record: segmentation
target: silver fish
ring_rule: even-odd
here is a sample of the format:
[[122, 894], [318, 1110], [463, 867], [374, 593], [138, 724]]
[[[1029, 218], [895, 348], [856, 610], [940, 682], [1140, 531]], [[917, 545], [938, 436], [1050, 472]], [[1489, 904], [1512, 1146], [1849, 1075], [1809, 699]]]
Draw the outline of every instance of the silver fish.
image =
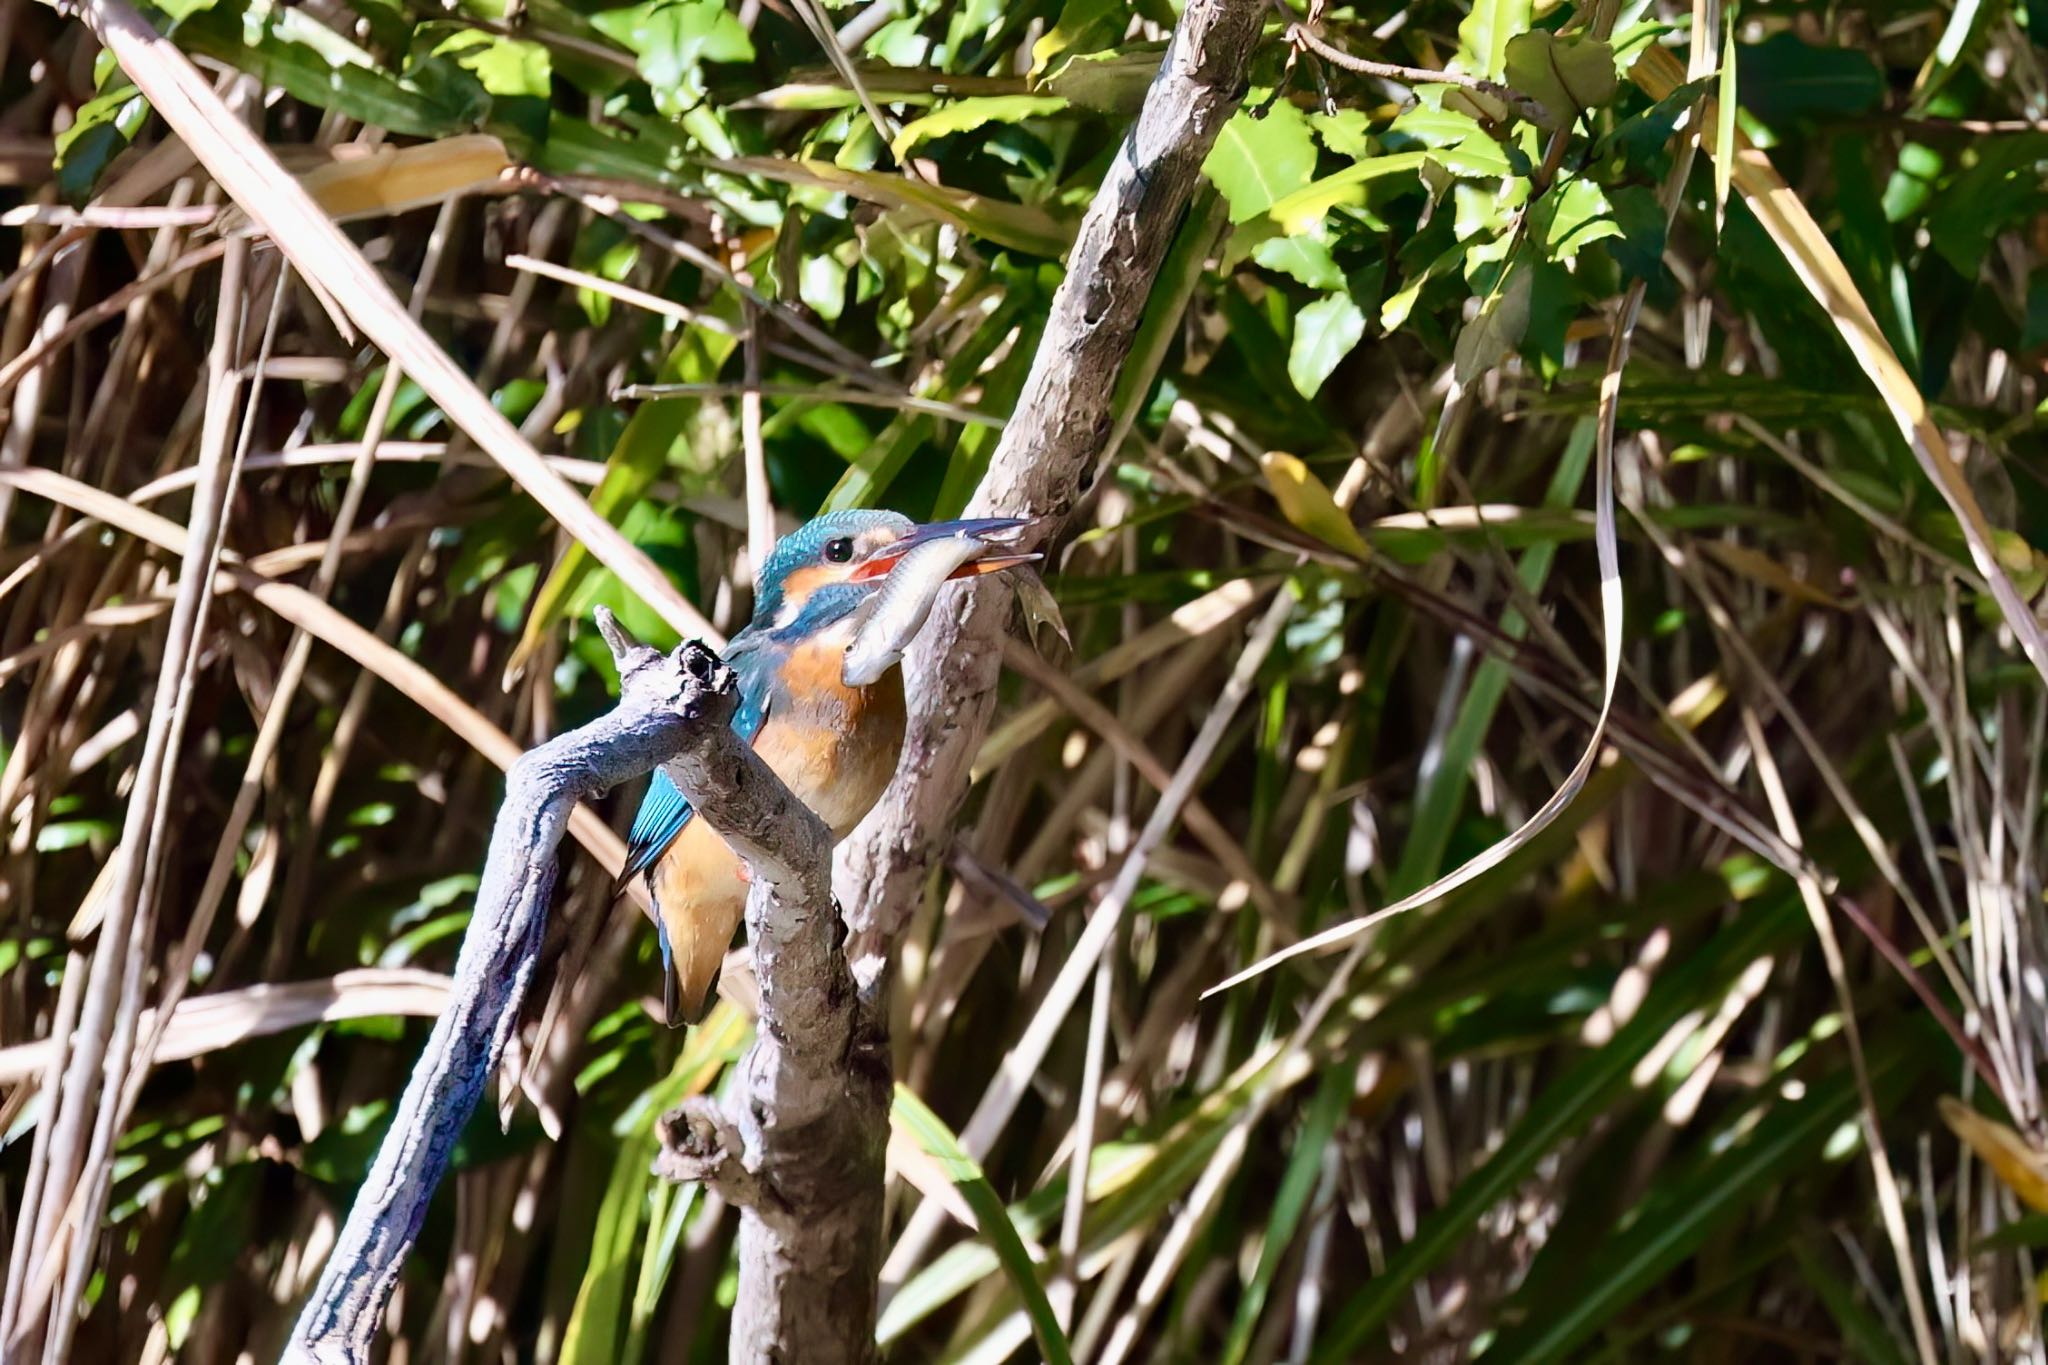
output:
[[849, 688], [871, 686], [901, 659], [927, 619], [945, 582], [962, 566], [997, 549], [986, 540], [967, 535], [955, 535], [915, 545], [890, 568], [882, 586], [861, 607], [854, 620], [854, 638], [843, 656], [842, 679]]

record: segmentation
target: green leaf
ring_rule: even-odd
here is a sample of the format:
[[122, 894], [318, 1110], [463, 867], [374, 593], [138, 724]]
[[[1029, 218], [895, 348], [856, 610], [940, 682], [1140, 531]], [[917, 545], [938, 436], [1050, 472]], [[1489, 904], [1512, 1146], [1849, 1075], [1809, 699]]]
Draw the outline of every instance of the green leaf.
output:
[[1347, 1069], [1341, 1068], [1326, 1075], [1311, 1103], [1273, 1201], [1273, 1212], [1260, 1245], [1258, 1262], [1240, 1300], [1223, 1353], [1224, 1365], [1238, 1365], [1246, 1357], [1272, 1284], [1307, 1209], [1339, 1121], [1354, 1096], [1354, 1075]]
[[[1910, 111], [1915, 114], [1925, 114], [1936, 96], [1964, 64], [1966, 58], [1980, 47], [2003, 8], [1997, 4], [1986, 4], [1984, 0], [1957, 0], [1934, 50], [1930, 55], [1915, 88]], [[2048, 36], [2036, 30], [2032, 36], [2037, 45]]]
[[1608, 42], [1580, 36], [1564, 37], [1542, 30], [1515, 35], [1505, 46], [1505, 77], [1507, 83], [1545, 106], [1544, 126], [1566, 127], [1586, 111], [1607, 105], [1618, 89], [1613, 50]]
[[1469, 14], [1459, 25], [1459, 66], [1469, 74], [1496, 80], [1502, 78], [1506, 65], [1508, 43], [1516, 36], [1528, 31], [1532, 22], [1532, 0], [1476, 0]]
[[1307, 185], [1314, 172], [1317, 154], [1314, 136], [1306, 117], [1289, 103], [1274, 103], [1262, 118], [1241, 110], [1224, 125], [1204, 165], [1204, 172], [1225, 198], [1233, 225], [1248, 221]]
[[641, 1213], [647, 1202], [649, 1171], [658, 1147], [651, 1135], [639, 1134], [618, 1144], [588, 1248], [583, 1275], [562, 1340], [559, 1358], [563, 1365], [612, 1365], [621, 1359], [620, 1340], [632, 1277]]
[[1056, 96], [1028, 95], [1000, 95], [959, 100], [904, 125], [891, 144], [891, 152], [899, 161], [921, 142], [938, 137], [971, 131], [991, 122], [1010, 123], [1062, 111], [1067, 107], [1067, 100]]
[[[1859, 1099], [1855, 1074], [1844, 1064], [1831, 1069], [1795, 1103], [1765, 1099], [1761, 1119], [1745, 1114], [1705, 1142], [1701, 1160], [1681, 1177], [1663, 1179], [1583, 1266], [1572, 1294], [1545, 1294], [1541, 1312], [1525, 1315], [1522, 1327], [1505, 1333], [1493, 1348], [1505, 1361], [1544, 1362], [1577, 1359], [1576, 1352], [1617, 1313], [1691, 1254], [1716, 1228], [1740, 1218], [1762, 1194], [1781, 1185], [1791, 1171], [1815, 1163], [1838, 1131], [1856, 1136]], [[1901, 1045], [1912, 1040], [1896, 1032], [1885, 1046], [1872, 1048], [1866, 1056], [1870, 1081], [1880, 1103], [1896, 1098], [1920, 1068], [1924, 1049]]]
[[1468, 385], [1495, 367], [1519, 346], [1529, 321], [1532, 272], [1526, 269], [1512, 271], [1507, 283], [1460, 333], [1454, 351], [1454, 371], [1459, 383]]
[[1802, 1274], [1817, 1293], [1835, 1321], [1852, 1358], [1869, 1365], [1906, 1365], [1907, 1357], [1892, 1336], [1884, 1330], [1881, 1317], [1872, 1311], [1849, 1281], [1828, 1266], [1816, 1248], [1805, 1240], [1796, 1240], [1791, 1249]]
[[81, 204], [89, 199], [108, 163], [125, 150], [148, 116], [150, 106], [124, 74], [115, 77], [111, 88], [80, 106], [72, 125], [56, 136], [54, 161], [59, 192], [68, 203]]
[[258, 3], [244, 7], [224, 1], [193, 14], [174, 29], [177, 42], [187, 52], [224, 62], [305, 102], [407, 136], [434, 138], [471, 130], [489, 100], [473, 82], [468, 93], [390, 76], [366, 51], [297, 10]]
[[751, 61], [755, 54], [749, 32], [720, 0], [653, 0], [647, 4], [597, 13], [590, 18], [596, 29], [636, 54], [638, 70], [651, 89], [657, 110], [671, 117], [679, 117], [704, 99], [705, 85], [703, 63]]
[[1044, 74], [1054, 59], [1065, 53], [1091, 53], [1106, 47], [1121, 37], [1129, 19], [1129, 10], [1123, 0], [1065, 0], [1056, 23], [1032, 45], [1032, 62], [1028, 75], [1034, 82]]
[[1291, 234], [1310, 231], [1322, 222], [1332, 208], [1341, 206], [1365, 204], [1371, 182], [1419, 171], [1429, 157], [1423, 152], [1406, 152], [1361, 160], [1330, 176], [1318, 180], [1270, 204], [1269, 214], [1284, 232]]
[[1356, 302], [1346, 293], [1337, 292], [1308, 305], [1296, 315], [1288, 362], [1288, 374], [1298, 392], [1305, 397], [1313, 397], [1333, 370], [1364, 336], [1366, 318]]
[[1972, 1244], [1979, 1251], [2006, 1250], [2021, 1247], [2048, 1247], [2048, 1213], [2029, 1213], [2021, 1216]]
[[951, 1131], [906, 1085], [896, 1084], [891, 1117], [940, 1166], [975, 1214], [981, 1236], [988, 1241], [1009, 1281], [1021, 1299], [1043, 1359], [1051, 1365], [1071, 1365], [1071, 1352], [1030, 1257], [1007, 1209], [978, 1166]]
[[[606, 460], [605, 473], [590, 497], [591, 508], [618, 525], [677, 454], [689, 454], [688, 426], [703, 402], [695, 397], [646, 401], [634, 412]], [[563, 616], [594, 564], [581, 542], [572, 540], [541, 586], [528, 614], [525, 628], [507, 666], [508, 675], [516, 675]], [[678, 341], [658, 377], [663, 382], [707, 382], [714, 379], [738, 344], [735, 337], [693, 325]], [[729, 292], [721, 296], [723, 313], [738, 314]]]
[[1079, 107], [1111, 115], [1134, 115], [1142, 105], [1144, 95], [1158, 71], [1167, 45], [1162, 42], [1143, 42], [1099, 52], [1074, 54], [1063, 59], [1039, 84], [1040, 88]]
[[1580, 249], [1602, 239], [1621, 236], [1622, 232], [1600, 187], [1588, 178], [1574, 177], [1557, 186], [1537, 201], [1531, 212], [1531, 230], [1550, 259], [1568, 263], [1574, 260]]
[[2044, 184], [2038, 165], [2048, 158], [2048, 133], [1980, 140], [1974, 165], [1944, 186], [1927, 217], [1926, 227], [1936, 250], [1966, 280], [1973, 280], [1996, 235], [2048, 204], [2048, 189]]
[[528, 97], [545, 99], [551, 96], [551, 65], [548, 50], [543, 44], [490, 34], [476, 29], [461, 29], [433, 49], [434, 55], [451, 55], [477, 78], [487, 92], [495, 97]]
[[1344, 284], [1344, 274], [1334, 261], [1328, 244], [1318, 235], [1271, 236], [1258, 244], [1251, 250], [1251, 258], [1262, 266], [1290, 276], [1309, 288], [1325, 291], [1340, 289]]

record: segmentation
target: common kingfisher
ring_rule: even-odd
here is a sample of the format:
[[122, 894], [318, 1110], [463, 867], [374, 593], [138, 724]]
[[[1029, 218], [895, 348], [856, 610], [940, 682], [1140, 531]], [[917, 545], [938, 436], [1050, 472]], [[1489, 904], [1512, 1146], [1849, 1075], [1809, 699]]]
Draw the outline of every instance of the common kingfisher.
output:
[[[843, 677], [844, 658], [861, 626], [861, 609], [914, 547], [945, 536], [988, 540], [992, 552], [960, 565], [950, 576], [960, 578], [1006, 568], [1037, 556], [995, 552], [996, 541], [1025, 524], [1019, 519], [997, 518], [919, 524], [891, 510], [845, 510], [818, 517], [778, 542], [759, 571], [753, 618], [730, 642], [723, 658], [737, 677], [740, 699], [732, 724], [784, 783], [821, 818], [835, 842], [847, 836], [876, 803], [895, 771], [902, 743], [906, 709], [900, 672], [893, 668], [867, 686], [848, 686]], [[698, 1022], [709, 1009], [727, 948], [745, 909], [748, 875], [744, 863], [694, 810], [665, 773], [656, 769], [631, 830], [620, 886], [643, 873], [651, 897], [664, 975], [664, 1009], [669, 1027]]]

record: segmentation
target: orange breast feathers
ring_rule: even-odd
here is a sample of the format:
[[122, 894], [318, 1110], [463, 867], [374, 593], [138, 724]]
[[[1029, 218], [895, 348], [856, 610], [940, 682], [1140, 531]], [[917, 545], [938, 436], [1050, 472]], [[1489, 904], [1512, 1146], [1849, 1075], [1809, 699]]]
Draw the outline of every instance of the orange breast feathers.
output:
[[[894, 671], [869, 689], [849, 689], [839, 679], [844, 646], [818, 639], [793, 648], [782, 664], [765, 720], [752, 746], [774, 773], [827, 824], [835, 841], [845, 837], [874, 805], [892, 777], [903, 740], [904, 704], [900, 675]], [[655, 864], [651, 890], [671, 945], [685, 1018], [700, 1017], [747, 900], [745, 866], [705, 819], [693, 818]]]

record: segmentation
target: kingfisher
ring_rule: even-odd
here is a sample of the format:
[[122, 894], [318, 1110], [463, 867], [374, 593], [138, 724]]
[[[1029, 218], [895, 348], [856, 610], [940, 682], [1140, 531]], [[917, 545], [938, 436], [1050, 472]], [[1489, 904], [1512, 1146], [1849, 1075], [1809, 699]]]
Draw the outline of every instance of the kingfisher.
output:
[[[895, 771], [904, 735], [905, 703], [900, 671], [892, 667], [859, 687], [846, 682], [846, 654], [861, 633], [869, 604], [914, 548], [942, 538], [965, 538], [988, 547], [950, 573], [952, 579], [994, 572], [1038, 557], [999, 548], [1026, 522], [1010, 517], [919, 523], [889, 510], [855, 509], [821, 515], [777, 542], [758, 574], [753, 619], [728, 645], [723, 657], [736, 676], [740, 699], [731, 725], [799, 799], [817, 814], [836, 842], [847, 836], [876, 803]], [[748, 871], [743, 861], [694, 810], [667, 775], [657, 768], [631, 828], [619, 889], [641, 874], [650, 894], [664, 977], [664, 1011], [670, 1028], [698, 1022], [710, 1008], [724, 957], [747, 902]], [[924, 600], [907, 608], [920, 623], [944, 580], [917, 588]]]

